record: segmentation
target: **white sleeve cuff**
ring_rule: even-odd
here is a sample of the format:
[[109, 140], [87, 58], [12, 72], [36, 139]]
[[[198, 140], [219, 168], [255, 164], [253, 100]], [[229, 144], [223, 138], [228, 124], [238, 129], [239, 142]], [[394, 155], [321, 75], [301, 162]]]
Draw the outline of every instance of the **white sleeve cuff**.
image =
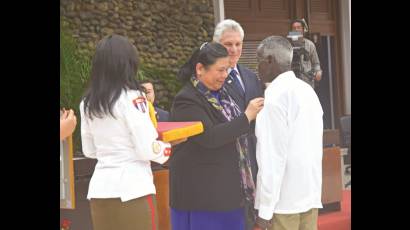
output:
[[168, 160], [170, 156], [171, 146], [169, 143], [167, 143], [160, 141], [154, 141], [157, 142], [160, 146], [160, 150], [158, 154], [158, 157], [154, 159], [151, 160], [155, 162], [157, 163], [162, 164], [163, 164]]
[[259, 207], [259, 209], [258, 216], [263, 219], [267, 220], [271, 220], [273, 216], [273, 210], [271, 208], [265, 207]]

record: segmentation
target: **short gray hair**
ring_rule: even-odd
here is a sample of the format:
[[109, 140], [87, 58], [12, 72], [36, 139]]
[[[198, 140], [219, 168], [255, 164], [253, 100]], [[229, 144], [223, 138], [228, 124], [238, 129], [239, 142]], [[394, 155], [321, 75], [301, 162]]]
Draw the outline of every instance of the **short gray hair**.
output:
[[257, 54], [258, 60], [262, 59], [266, 59], [269, 55], [270, 56], [274, 57], [281, 67], [283, 67], [290, 66], [292, 61], [293, 55], [293, 49], [291, 44], [286, 38], [279, 36], [272, 36], [265, 38], [259, 45], [257, 49]]
[[213, 40], [215, 42], [220, 42], [222, 35], [226, 30], [230, 30], [239, 32], [242, 40], [244, 39], [244, 31], [240, 24], [237, 22], [231, 19], [225, 19], [217, 24], [214, 31]]

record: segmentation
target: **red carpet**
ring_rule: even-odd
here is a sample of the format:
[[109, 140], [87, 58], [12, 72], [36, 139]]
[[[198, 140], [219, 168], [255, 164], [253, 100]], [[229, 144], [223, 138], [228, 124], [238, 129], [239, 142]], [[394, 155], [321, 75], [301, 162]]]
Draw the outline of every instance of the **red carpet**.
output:
[[343, 192], [341, 206], [341, 211], [337, 212], [332, 212], [319, 215], [318, 220], [318, 230], [350, 230], [351, 228], [351, 190], [344, 190]]

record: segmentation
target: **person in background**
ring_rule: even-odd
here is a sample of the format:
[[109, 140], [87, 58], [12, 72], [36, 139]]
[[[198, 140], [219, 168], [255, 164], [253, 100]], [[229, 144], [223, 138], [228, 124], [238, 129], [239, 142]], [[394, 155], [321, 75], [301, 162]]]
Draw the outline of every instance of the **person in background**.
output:
[[72, 109], [68, 110], [63, 109], [60, 114], [60, 140], [63, 140], [69, 136], [74, 132], [77, 122], [77, 120], [73, 110]]
[[313, 89], [301, 79], [297, 78], [291, 68], [293, 52], [292, 46], [287, 39], [279, 36], [271, 36], [264, 39], [257, 48], [258, 72], [263, 82], [271, 82], [265, 91], [265, 100], [264, 107], [256, 118], [256, 136], [258, 140], [256, 148], [256, 156], [259, 169], [257, 177], [255, 208], [259, 211], [254, 230], [266, 229], [275, 230], [317, 230], [318, 208], [322, 208], [321, 198], [322, 188], [322, 167], [323, 111], [318, 97]]
[[[144, 89], [146, 94], [146, 96], [147, 100], [151, 103], [153, 110], [149, 112], [156, 114], [155, 115], [155, 118], [151, 117], [151, 119], [155, 119], [157, 121], [154, 121], [155, 123], [160, 122], [168, 122], [169, 120], [169, 112], [162, 109], [155, 103], [155, 95], [154, 86], [152, 82], [148, 80], [143, 80], [139, 82]], [[152, 162], [151, 165], [152, 170], [158, 170], [166, 168], [168, 168], [167, 162], [163, 164], [159, 164], [155, 162]]]
[[98, 42], [92, 62], [91, 74], [88, 87], [80, 104], [81, 124], [81, 136], [83, 153], [86, 157], [98, 159], [90, 183], [87, 197], [90, 201], [91, 215], [94, 230], [123, 230], [158, 229], [158, 216], [156, 208], [155, 189], [152, 172], [150, 166], [150, 161], [154, 161], [162, 164], [168, 160], [171, 152], [171, 144], [157, 140], [158, 134], [149, 116], [146, 97], [135, 78], [139, 66], [137, 49], [125, 37], [117, 35], [109, 35]]
[[[320, 63], [318, 55], [314, 43], [307, 38], [303, 37], [305, 32], [308, 32], [308, 28], [304, 19], [296, 19], [291, 22], [291, 30], [294, 31], [300, 32], [302, 35], [297, 42], [307, 53], [302, 55], [304, 56], [296, 59], [301, 62], [303, 73], [300, 73], [294, 69], [293, 70], [298, 78], [303, 80], [314, 88], [315, 86], [315, 82], [319, 82], [322, 77], [322, 71], [320, 67]], [[295, 54], [293, 58], [295, 59]]]
[[146, 96], [149, 102], [150, 101], [154, 107], [157, 121], [162, 122], [167, 122], [169, 119], [169, 112], [162, 109], [155, 103], [155, 92], [153, 83], [147, 80], [144, 80], [140, 82], [142, 86], [146, 91]]
[[251, 99], [243, 113], [225, 87], [225, 80], [228, 76], [229, 58], [227, 49], [219, 43], [213, 42], [204, 44], [194, 52], [188, 62], [181, 67], [178, 77], [185, 84], [174, 99], [170, 115], [171, 121], [202, 121], [204, 128], [204, 133], [191, 137], [185, 142], [173, 148], [174, 154], [169, 161], [170, 179], [170, 200], [172, 229], [185, 230], [225, 230], [230, 229], [245, 230], [245, 203], [253, 203], [255, 186], [252, 177], [248, 151], [250, 124], [263, 106], [263, 98]]

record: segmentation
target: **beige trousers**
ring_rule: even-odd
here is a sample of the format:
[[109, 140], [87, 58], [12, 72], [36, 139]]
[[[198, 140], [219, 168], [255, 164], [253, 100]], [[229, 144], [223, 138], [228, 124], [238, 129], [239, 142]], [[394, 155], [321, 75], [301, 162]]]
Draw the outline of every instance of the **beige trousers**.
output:
[[317, 230], [318, 208], [313, 208], [315, 209], [311, 209], [308, 211], [303, 213], [293, 214], [274, 214], [273, 217], [273, 224], [270, 229], [271, 230]]
[[90, 202], [91, 214], [94, 230], [158, 230], [158, 220], [157, 207], [155, 195], [149, 195], [123, 202], [118, 198], [98, 199], [91, 199]]

